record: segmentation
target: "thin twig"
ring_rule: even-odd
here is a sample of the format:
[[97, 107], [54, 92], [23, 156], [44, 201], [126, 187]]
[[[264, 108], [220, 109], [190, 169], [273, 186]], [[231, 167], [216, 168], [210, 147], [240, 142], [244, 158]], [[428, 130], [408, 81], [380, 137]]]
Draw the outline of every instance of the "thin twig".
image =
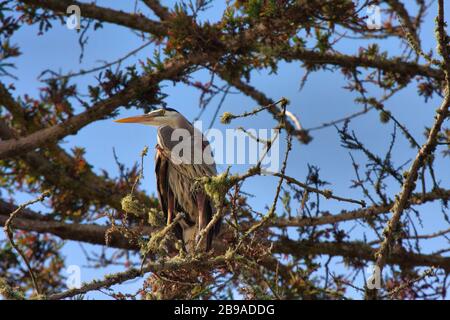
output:
[[147, 156], [148, 152], [148, 146], [145, 146], [141, 152], [140, 156], [141, 158], [141, 164], [139, 173], [137, 177], [136, 178], [131, 190], [131, 195], [133, 195], [136, 187], [139, 181], [144, 178], [144, 157]]
[[24, 261], [30, 275], [35, 291], [37, 295], [41, 295], [40, 289], [38, 285], [37, 279], [26, 256], [20, 248], [16, 244], [14, 241], [14, 237], [12, 227], [11, 225], [15, 217], [25, 208], [30, 205], [40, 202], [44, 201], [46, 198], [50, 196], [50, 192], [46, 191], [37, 198], [20, 205], [11, 213], [6, 221], [3, 229], [13, 249], [17, 251]]
[[397, 287], [390, 291], [384, 296], [381, 298], [389, 297], [392, 299], [399, 293], [405, 289], [408, 288], [415, 283], [420, 281], [429, 276], [434, 274], [436, 268], [432, 267], [431, 267], [415, 278], [407, 281], [401, 285], [397, 286]]
[[[125, 60], [137, 53], [151, 44], [155, 40], [151, 40], [146, 42], [142, 45], [126, 54], [126, 55], [115, 60], [111, 62], [106, 62], [104, 65], [92, 68], [92, 69], [85, 70], [81, 70], [77, 72], [72, 72], [65, 75], [60, 75], [50, 79], [55, 80], [63, 80], [74, 77], [81, 76], [96, 72], [108, 68], [117, 64], [120, 64]], [[42, 72], [40, 76], [38, 77], [39, 79], [47, 72], [52, 72], [48, 70], [43, 72]], [[50, 80], [48, 79], [43, 79], [44, 82]]]

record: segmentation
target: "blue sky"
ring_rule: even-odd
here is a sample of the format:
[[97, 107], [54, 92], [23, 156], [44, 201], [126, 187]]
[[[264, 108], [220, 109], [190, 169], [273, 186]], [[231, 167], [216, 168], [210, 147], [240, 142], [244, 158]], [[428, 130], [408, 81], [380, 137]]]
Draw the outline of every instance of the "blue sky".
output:
[[[14, 37], [12, 42], [19, 45], [23, 54], [15, 63], [17, 67], [12, 73], [20, 79], [14, 82], [17, 89], [15, 95], [37, 95], [42, 84], [36, 79], [45, 68], [65, 73], [98, 66], [103, 61], [113, 61], [143, 44], [142, 40], [127, 29], [108, 24], [96, 32], [88, 32], [89, 39], [82, 63], [79, 63], [80, 48], [78, 44], [78, 34], [56, 22], [53, 29], [39, 37], [35, 26], [22, 28]], [[341, 74], [329, 72], [312, 73], [303, 90], [299, 90], [301, 79], [306, 72], [299, 63], [280, 63], [277, 75], [270, 75], [266, 72], [253, 72], [251, 83], [275, 100], [286, 96], [291, 102], [289, 110], [296, 114], [305, 128], [310, 128], [360, 110], [361, 106], [354, 103], [355, 95], [341, 88], [346, 84]], [[98, 173], [103, 168], [113, 176], [119, 175], [111, 151], [115, 148], [120, 161], [131, 167], [139, 159], [139, 153], [146, 144], [152, 152], [145, 160], [145, 175], [143, 186], [148, 193], [155, 193], [155, 183], [153, 173], [153, 147], [156, 143], [156, 129], [137, 125], [118, 125], [109, 120], [102, 120], [82, 129], [77, 135], [66, 138], [61, 145], [69, 150], [73, 145], [86, 148], [86, 157]], [[312, 164], [321, 167], [322, 178], [330, 182], [335, 193], [343, 196], [363, 199], [360, 190], [349, 189], [354, 174], [347, 150], [342, 148], [335, 129], [330, 128], [313, 132], [313, 141], [307, 146], [294, 141], [294, 150], [290, 155], [288, 173], [302, 180], [307, 175], [307, 165]], [[434, 112], [440, 102], [438, 98], [426, 103], [417, 94], [413, 85], [398, 94], [386, 104], [386, 108], [410, 129], [414, 137], [422, 144], [424, 127], [432, 123]], [[351, 127], [370, 148], [379, 154], [384, 154], [388, 148], [392, 124], [380, 124], [378, 113], [372, 112], [351, 123]], [[183, 85], [167, 83], [164, 91], [168, 94], [166, 101], [168, 105], [182, 112], [191, 121], [199, 112], [198, 101], [199, 92]], [[251, 202], [257, 210], [262, 211], [273, 199], [276, 181], [268, 177], [262, 177], [245, 182], [245, 191], [255, 195]], [[255, 108], [255, 102], [241, 94], [231, 94], [225, 101], [222, 110], [237, 114]], [[255, 128], [272, 128], [274, 123], [270, 115], [261, 113], [258, 117], [249, 121], [235, 121], [228, 125], [222, 125], [217, 120], [214, 127], [223, 130], [240, 126]], [[432, 6], [422, 31], [422, 39], [425, 52], [435, 47], [433, 36], [435, 6]], [[429, 205], [425, 215], [424, 228], [419, 233], [435, 230], [442, 223], [437, 206]], [[63, 250], [68, 264], [84, 265], [85, 263], [79, 244], [68, 242]], [[413, 157], [415, 153], [403, 139], [397, 139], [394, 161], [398, 165]], [[441, 158], [435, 165], [443, 187], [449, 187], [450, 170], [447, 158], [444, 162]], [[121, 266], [101, 270], [82, 268], [82, 281], [88, 281], [104, 274], [122, 270]], [[359, 47], [373, 41], [348, 40], [340, 42], [337, 48], [347, 53], [356, 53]], [[220, 17], [225, 1], [213, 1], [213, 7], [201, 17], [215, 22]], [[376, 43], [393, 55], [400, 53], [402, 49], [395, 39]], [[343, 209], [349, 209], [357, 207], [331, 201], [322, 201], [323, 208], [337, 213]], [[154, 47], [150, 46], [124, 62], [124, 65], [130, 65], [153, 54]], [[95, 84], [94, 74], [76, 78], [77, 87], [86, 93], [87, 84]], [[202, 119], [208, 125], [220, 97], [204, 112]], [[133, 11], [135, 1], [121, 1], [113, 6], [126, 11]], [[18, 203], [35, 196], [17, 194], [16, 199]], [[140, 282], [121, 286], [128, 291], [137, 288]], [[365, 230], [357, 226], [352, 236], [361, 237]], [[136, 110], [122, 110], [120, 116], [136, 115]], [[199, 72], [196, 79], [206, 81], [207, 73]], [[106, 298], [101, 293], [91, 293], [88, 298]], [[390, 189], [395, 193], [399, 191], [399, 185], [391, 184]], [[424, 252], [432, 251], [435, 246], [432, 240]], [[381, 90], [373, 90], [370, 94], [380, 98]], [[246, 166], [235, 166], [232, 171], [244, 171]], [[97, 1], [99, 5], [110, 6], [111, 1]], [[365, 160], [360, 154], [354, 154], [357, 160]], [[218, 166], [219, 171], [225, 170], [227, 166]], [[337, 265], [338, 270], [345, 270], [345, 266]], [[85, 247], [95, 251], [98, 247], [93, 246]], [[9, 84], [11, 79], [1, 79]], [[162, 1], [171, 5], [174, 1]], [[144, 5], [138, 4], [146, 13]], [[284, 150], [283, 139], [280, 151]], [[40, 209], [38, 204], [33, 209]]]

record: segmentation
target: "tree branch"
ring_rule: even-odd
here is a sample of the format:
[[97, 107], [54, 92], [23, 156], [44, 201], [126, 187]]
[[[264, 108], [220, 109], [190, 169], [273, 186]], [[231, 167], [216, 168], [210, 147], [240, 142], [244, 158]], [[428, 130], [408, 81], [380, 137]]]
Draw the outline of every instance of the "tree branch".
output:
[[[375, 261], [375, 257], [376, 249], [362, 242], [355, 241], [351, 242], [330, 242], [298, 241], [291, 240], [287, 238], [281, 238], [279, 241], [275, 242], [273, 252], [275, 253], [288, 254], [298, 257], [310, 255], [319, 255], [340, 256], [346, 258], [356, 259], [362, 261]], [[437, 255], [418, 254], [413, 252], [403, 251], [394, 252], [386, 259], [386, 263], [399, 265], [405, 267], [416, 267], [423, 266], [440, 268], [448, 272], [450, 271], [450, 258]]]
[[[338, 223], [339, 222], [349, 221], [359, 219], [368, 219], [384, 213], [388, 213], [394, 205], [393, 201], [385, 205], [375, 205], [370, 207], [344, 212], [338, 214], [322, 213], [322, 215], [318, 217], [292, 219], [279, 218], [272, 221], [271, 225], [282, 228], [287, 227], [302, 227], [315, 226]], [[418, 205], [437, 200], [441, 200], [446, 201], [450, 200], [450, 190], [437, 189], [428, 193], [422, 194], [413, 194], [409, 200], [409, 205]]]
[[27, 136], [16, 140], [11, 140], [0, 142], [0, 159], [19, 155], [44, 145], [47, 143], [59, 140], [68, 135], [74, 134], [79, 130], [85, 126], [104, 117], [109, 115], [120, 106], [126, 105], [141, 92], [143, 88], [154, 86], [161, 81], [175, 78], [180, 75], [183, 71], [197, 64], [204, 59], [204, 55], [198, 55], [187, 59], [169, 60], [161, 71], [145, 75], [129, 84], [124, 89], [110, 97], [95, 104], [83, 112], [61, 123], [48, 128], [42, 129]]
[[159, 0], [142, 0], [161, 20], [164, 20], [168, 18], [169, 16], [169, 10], [165, 7], [161, 5]]
[[[92, 224], [69, 224], [53, 220], [25, 208], [21, 215], [14, 220], [12, 225], [16, 228], [28, 231], [32, 231], [40, 233], [49, 233], [59, 237], [65, 240], [79, 241], [97, 245], [105, 245], [105, 234], [109, 227]], [[342, 256], [342, 257], [359, 259], [367, 261], [375, 261], [375, 249], [367, 244], [360, 242], [324, 242], [296, 241], [285, 238], [281, 238], [280, 240], [275, 242], [272, 253], [276, 253], [291, 254], [297, 257], [309, 255], [319, 255]], [[417, 254], [410, 252], [393, 252], [391, 256], [387, 259], [387, 263], [405, 266], [434, 266], [450, 272], [450, 258], [435, 255]], [[109, 242], [109, 246], [115, 248], [137, 251], [140, 249], [137, 245], [129, 242], [124, 236], [114, 231]], [[0, 200], [0, 225], [4, 224], [7, 218], [5, 212], [9, 213], [11, 210], [17, 207]], [[149, 227], [145, 227], [140, 230], [142, 235], [150, 235], [154, 231]], [[263, 262], [268, 264], [273, 262], [267, 261]], [[228, 248], [221, 248], [225, 251]]]
[[164, 27], [159, 23], [146, 18], [140, 15], [132, 14], [103, 7], [93, 4], [82, 3], [77, 1], [67, 0], [19, 0], [19, 2], [41, 8], [51, 10], [59, 14], [66, 15], [67, 8], [71, 5], [76, 5], [80, 7], [82, 17], [90, 18], [119, 25], [133, 29], [149, 33], [161, 37], [166, 35]]
[[[408, 171], [400, 192], [396, 197], [396, 201], [392, 210], [393, 214], [383, 233], [384, 239], [379, 249], [376, 254], [376, 266], [382, 271], [389, 254], [389, 249], [393, 240], [399, 224], [401, 216], [408, 203], [410, 197], [416, 186], [416, 181], [418, 177], [418, 171], [424, 164], [427, 158], [432, 155], [436, 147], [437, 139], [443, 123], [447, 117], [450, 104], [450, 77], [449, 62], [450, 58], [447, 54], [446, 50], [447, 46], [444, 17], [443, 0], [438, 0], [439, 11], [437, 21], [437, 31], [438, 49], [443, 57], [443, 63], [446, 82], [445, 94], [444, 99], [436, 113], [434, 124], [429, 132], [427, 140], [423, 146], [421, 147]], [[372, 293], [368, 296], [373, 298], [376, 294], [376, 290], [372, 290]]]

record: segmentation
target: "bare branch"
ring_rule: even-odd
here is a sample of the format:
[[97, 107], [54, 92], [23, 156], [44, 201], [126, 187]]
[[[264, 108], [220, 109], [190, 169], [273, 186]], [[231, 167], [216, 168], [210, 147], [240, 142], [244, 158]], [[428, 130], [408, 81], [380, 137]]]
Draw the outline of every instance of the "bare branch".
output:
[[13, 231], [11, 225], [16, 216], [26, 207], [35, 203], [45, 201], [43, 200], [51, 194], [47, 192], [41, 195], [37, 198], [20, 205], [9, 215], [9, 217], [4, 224], [4, 231], [11, 245], [11, 247], [15, 249], [23, 259], [25, 263], [29, 273], [35, 290], [37, 295], [41, 294], [39, 287], [36, 277], [28, 260], [26, 256], [20, 248], [16, 244], [14, 240]]

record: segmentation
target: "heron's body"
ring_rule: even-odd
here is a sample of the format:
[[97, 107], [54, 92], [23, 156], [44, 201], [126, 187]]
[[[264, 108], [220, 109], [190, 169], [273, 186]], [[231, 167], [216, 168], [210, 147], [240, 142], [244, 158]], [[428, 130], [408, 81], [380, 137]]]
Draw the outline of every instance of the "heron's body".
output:
[[[171, 108], [170, 111], [164, 111], [162, 116], [151, 116], [152, 112], [147, 115], [119, 120], [119, 122], [138, 122], [158, 126], [158, 143], [156, 147], [155, 170], [158, 196], [161, 209], [167, 217], [167, 224], [171, 223], [178, 213], [183, 213], [183, 217], [175, 228], [175, 232], [178, 238], [183, 241], [186, 249], [190, 251], [194, 248], [200, 231], [208, 225], [215, 211], [210, 199], [196, 182], [200, 177], [213, 176], [217, 174], [216, 168], [208, 142], [199, 131], [192, 126], [183, 116]], [[220, 221], [207, 233], [205, 246], [206, 250], [210, 249], [213, 237], [219, 231]], [[163, 121], [161, 117], [170, 112], [171, 116]], [[185, 148], [180, 154], [180, 146]], [[158, 110], [153, 112], [154, 115]]]

